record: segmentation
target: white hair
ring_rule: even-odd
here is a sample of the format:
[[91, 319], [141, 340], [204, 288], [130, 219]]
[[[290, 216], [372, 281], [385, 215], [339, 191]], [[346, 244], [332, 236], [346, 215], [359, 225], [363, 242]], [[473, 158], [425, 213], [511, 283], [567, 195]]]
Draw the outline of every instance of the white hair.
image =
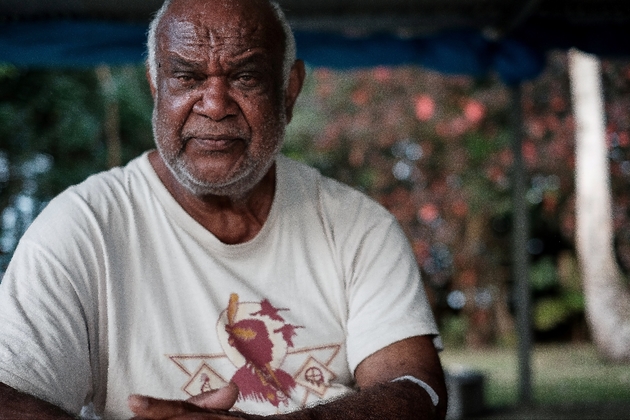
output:
[[[290, 73], [292, 67], [296, 59], [296, 46], [294, 34], [286, 17], [280, 5], [274, 1], [269, 1], [272, 9], [281, 26], [285, 39], [283, 63], [283, 86], [285, 90], [288, 85]], [[154, 86], [157, 86], [157, 72], [158, 64], [156, 60], [157, 37], [157, 28], [162, 18], [171, 4], [172, 0], [166, 0], [157, 12], [150, 23], [147, 36], [147, 64], [151, 80]]]

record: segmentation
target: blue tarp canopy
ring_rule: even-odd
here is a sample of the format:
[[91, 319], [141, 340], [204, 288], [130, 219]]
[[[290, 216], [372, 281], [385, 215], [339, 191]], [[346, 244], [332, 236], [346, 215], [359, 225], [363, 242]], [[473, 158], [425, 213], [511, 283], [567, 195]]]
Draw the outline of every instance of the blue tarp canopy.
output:
[[[500, 19], [499, 5], [511, 4], [501, 0], [485, 0], [488, 10], [477, 11], [475, 16], [462, 6], [471, 3], [460, 0], [434, 0], [434, 4], [451, 4], [450, 9], [408, 10], [415, 14], [405, 19], [374, 9], [369, 19], [350, 8], [340, 17], [328, 17], [313, 9], [300, 9], [304, 3], [293, 0], [284, 2], [290, 19], [295, 22], [298, 55], [311, 65], [339, 68], [414, 64], [446, 73], [480, 75], [493, 72], [510, 84], [536, 77], [543, 70], [545, 53], [550, 49], [576, 47], [585, 51], [603, 55], [630, 55], [630, 2], [607, 0], [572, 0], [573, 11], [581, 3], [595, 5], [579, 14], [565, 14], [558, 7], [559, 0], [530, 0], [519, 10], [510, 9], [512, 18]], [[94, 13], [62, 13], [57, 2], [50, 6], [56, 14], [19, 12], [22, 2], [3, 6], [3, 2], [10, 2], [15, 0], [0, 0], [0, 7], [0, 52], [0, 62], [32, 67], [85, 67], [105, 63], [113, 65], [143, 62], [145, 55], [144, 45], [148, 19], [129, 19], [111, 18], [115, 13], [108, 9], [109, 18], [102, 19]], [[366, 22], [363, 28], [349, 28], [344, 22]], [[392, 11], [396, 5], [400, 8], [411, 3], [390, 0]], [[381, 13], [382, 21], [389, 19], [387, 25], [378, 25], [379, 19], [377, 13]], [[353, 5], [359, 2], [346, 0], [337, 3]], [[330, 8], [330, 2], [323, 1], [322, 5]], [[18, 11], [8, 12], [9, 5]], [[431, 0], [418, 2], [426, 6]]]

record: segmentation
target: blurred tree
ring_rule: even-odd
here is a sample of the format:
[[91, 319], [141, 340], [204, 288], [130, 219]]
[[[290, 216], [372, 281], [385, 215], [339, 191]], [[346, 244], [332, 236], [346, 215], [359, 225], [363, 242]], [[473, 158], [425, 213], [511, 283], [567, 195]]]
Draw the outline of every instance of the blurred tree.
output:
[[615, 258], [614, 243], [613, 215], [611, 201], [610, 173], [608, 163], [604, 116], [603, 94], [601, 81], [600, 62], [596, 57], [574, 50], [570, 52], [570, 68], [576, 124], [577, 188], [577, 215], [576, 244], [585, 287], [588, 320], [597, 349], [609, 359], [630, 361], [630, 291], [624, 281], [622, 273]]
[[[463, 342], [475, 345], [484, 345], [496, 341], [498, 323], [503, 334], [512, 329], [507, 311], [497, 309], [507, 298], [509, 256], [506, 244], [509, 239], [510, 185], [508, 176], [511, 164], [509, 114], [509, 93], [504, 86], [492, 79], [477, 80], [466, 77], [448, 77], [416, 68], [377, 68], [350, 72], [337, 72], [325, 69], [313, 69], [288, 132], [285, 150], [288, 154], [311, 163], [324, 173], [363, 190], [380, 202], [397, 217], [411, 242], [420, 266], [431, 287], [430, 294], [445, 325], [466, 326]], [[497, 233], [490, 229], [496, 217]], [[459, 322], [456, 317], [464, 317], [466, 322]]]
[[[20, 236], [35, 216], [49, 200], [70, 185], [78, 183], [94, 172], [106, 169], [113, 164], [127, 161], [152, 145], [150, 122], [152, 102], [144, 77], [144, 70], [140, 67], [92, 70], [20, 69], [9, 66], [0, 66], [0, 206], [2, 210], [0, 244], [0, 271], [4, 270]], [[108, 161], [108, 154], [113, 150], [106, 140], [114, 131], [120, 134], [120, 148], [114, 161]], [[117, 128], [111, 125], [111, 117], [118, 118]], [[116, 108], [112, 114], [112, 104]], [[105, 118], [108, 111], [110, 119]]]
[[[456, 340], [474, 345], [513, 341], [514, 332], [511, 310], [513, 298], [510, 274], [510, 236], [511, 224], [510, 177], [512, 154], [510, 148], [509, 90], [492, 78], [480, 79], [442, 75], [416, 68], [381, 68], [343, 72], [313, 68], [289, 131], [285, 149], [291, 155], [315, 165], [323, 172], [367, 192], [388, 208], [400, 221], [412, 244], [443, 326], [451, 326]], [[532, 259], [530, 278], [537, 283], [534, 304], [536, 339], [585, 339], [584, 302], [574, 266], [574, 140], [566, 54], [550, 54], [548, 69], [539, 79], [524, 84], [522, 105], [525, 128], [523, 151], [528, 174], [527, 201], [530, 207], [532, 231], [527, 247]], [[608, 105], [614, 111], [614, 135], [628, 147], [628, 118], [620, 108], [630, 96], [624, 89], [630, 77], [629, 66], [622, 64], [610, 66], [608, 85], [623, 93], [610, 96]], [[630, 159], [621, 155], [613, 175], [620, 227], [628, 220], [627, 180], [630, 173]], [[617, 229], [618, 250], [630, 250], [623, 229]], [[630, 252], [619, 254], [630, 262]]]

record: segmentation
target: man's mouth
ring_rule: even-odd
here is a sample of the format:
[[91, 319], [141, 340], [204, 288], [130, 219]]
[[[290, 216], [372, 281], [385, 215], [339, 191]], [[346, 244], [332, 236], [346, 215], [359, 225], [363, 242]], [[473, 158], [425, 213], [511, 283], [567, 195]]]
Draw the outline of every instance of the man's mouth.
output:
[[203, 136], [192, 136], [187, 138], [185, 142], [193, 142], [195, 146], [203, 149], [207, 151], [211, 151], [220, 152], [227, 151], [238, 144], [245, 144], [247, 143], [245, 139], [241, 137], [228, 135], [213, 135], [209, 136], [205, 135]]

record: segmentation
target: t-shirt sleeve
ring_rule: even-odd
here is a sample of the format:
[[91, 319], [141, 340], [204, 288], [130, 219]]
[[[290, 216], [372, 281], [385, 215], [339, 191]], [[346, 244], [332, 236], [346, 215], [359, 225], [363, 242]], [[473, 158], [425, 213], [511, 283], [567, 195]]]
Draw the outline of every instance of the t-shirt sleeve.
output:
[[348, 302], [347, 345], [349, 366], [353, 372], [359, 363], [368, 356], [392, 343], [415, 336], [432, 335], [437, 348], [441, 350], [441, 339], [420, 276], [418, 266], [407, 239], [395, 219], [379, 206], [365, 214], [365, 209], [358, 211], [355, 227], [350, 234], [344, 248], [353, 252], [346, 256], [348, 271], [345, 276], [350, 280], [347, 286]]
[[90, 361], [89, 314], [92, 304], [83, 279], [76, 273], [72, 273], [60, 262], [59, 253], [68, 252], [58, 236], [59, 245], [54, 244], [54, 238], [62, 227], [55, 223], [56, 213], [44, 210], [47, 214], [36, 220], [18, 246], [0, 286], [0, 382], [59, 406], [70, 413], [78, 414], [92, 391], [92, 367]]

